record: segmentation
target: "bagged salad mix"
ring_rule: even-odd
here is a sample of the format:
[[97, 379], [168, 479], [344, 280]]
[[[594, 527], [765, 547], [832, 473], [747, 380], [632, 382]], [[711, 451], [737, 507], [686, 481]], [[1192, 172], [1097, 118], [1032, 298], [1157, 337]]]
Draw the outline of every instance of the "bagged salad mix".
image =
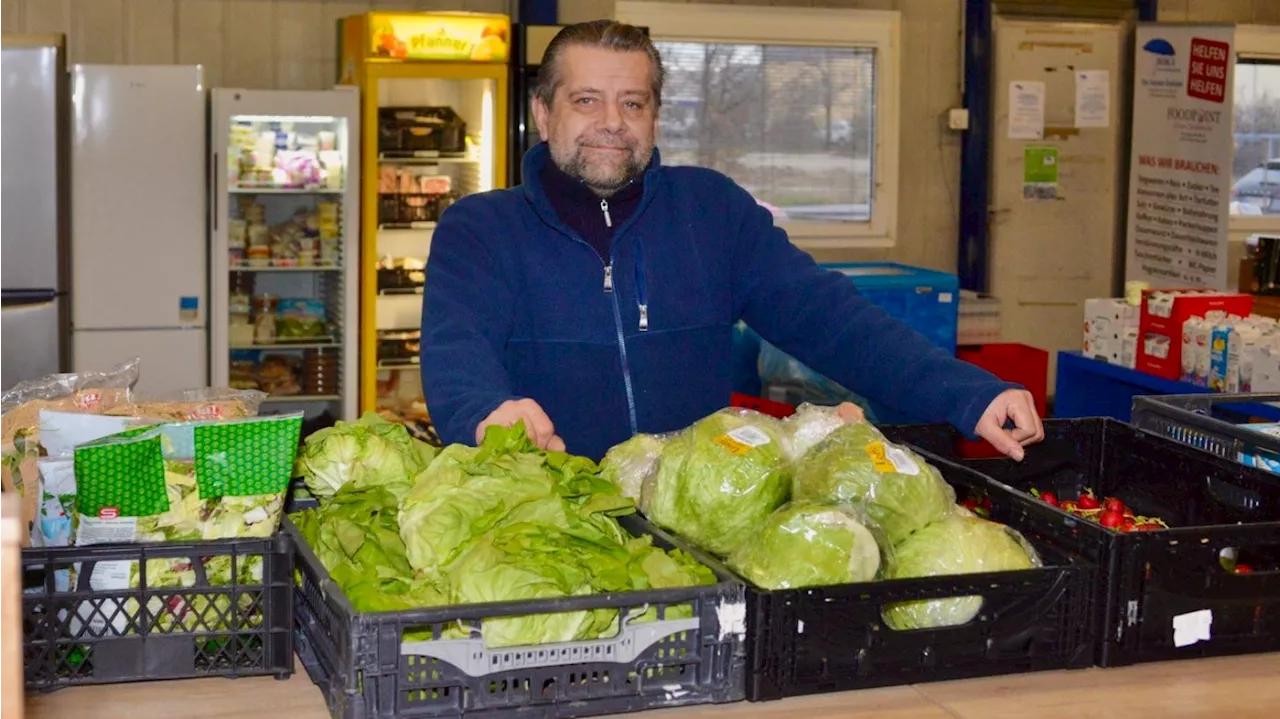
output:
[[[304, 416], [297, 414], [232, 420], [167, 423], [139, 427], [75, 447], [74, 451], [76, 544], [176, 542], [271, 536], [279, 526]], [[148, 560], [145, 568], [148, 588], [227, 585], [233, 582], [231, 556], [207, 557], [198, 568], [186, 557]], [[149, 600], [148, 612], [164, 626], [211, 627], [225, 622], [227, 597], [219, 596], [213, 603]], [[80, 585], [100, 591], [138, 588], [140, 581], [138, 561], [97, 562], [88, 576], [77, 576]], [[233, 581], [246, 584], [261, 583], [263, 566], [259, 556], [240, 560]], [[139, 610], [135, 599], [125, 599], [123, 612], [113, 613], [111, 633], [127, 633], [130, 619]], [[79, 613], [92, 632], [107, 631], [105, 611], [94, 612], [87, 602]]]

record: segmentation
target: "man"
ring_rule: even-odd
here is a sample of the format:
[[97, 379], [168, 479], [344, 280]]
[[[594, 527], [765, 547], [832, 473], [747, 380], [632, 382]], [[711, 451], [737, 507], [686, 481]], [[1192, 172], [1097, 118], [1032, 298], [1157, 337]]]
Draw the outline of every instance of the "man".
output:
[[425, 400], [442, 441], [477, 442], [488, 425], [523, 422], [537, 445], [600, 459], [608, 448], [638, 433], [677, 430], [728, 404], [732, 327], [740, 318], [775, 345], [849, 388], [924, 421], [947, 422], [1021, 460], [1022, 446], [1044, 437], [1030, 394], [950, 356], [857, 294], [848, 277], [822, 269], [773, 225], [771, 214], [732, 180], [706, 168], [662, 166], [655, 139], [664, 72], [658, 51], [640, 29], [607, 20], [563, 28], [546, 49], [532, 112], [544, 141], [523, 158], [523, 186], [464, 198], [447, 210], [434, 234], [424, 297], [421, 361]]

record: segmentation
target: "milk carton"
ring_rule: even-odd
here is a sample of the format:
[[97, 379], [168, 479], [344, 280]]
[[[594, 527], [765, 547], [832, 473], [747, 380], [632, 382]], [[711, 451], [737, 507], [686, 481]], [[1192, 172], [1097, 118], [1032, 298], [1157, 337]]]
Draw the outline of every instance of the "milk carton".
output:
[[1226, 388], [1227, 364], [1227, 347], [1229, 338], [1233, 328], [1243, 319], [1236, 315], [1232, 315], [1212, 325], [1210, 340], [1209, 375], [1209, 387], [1212, 391], [1223, 392]]
[[1194, 383], [1196, 375], [1197, 342], [1202, 336], [1201, 331], [1205, 322], [1204, 318], [1192, 316], [1185, 321], [1182, 328], [1181, 345], [1181, 374], [1180, 379], [1184, 382]]
[[1255, 352], [1263, 333], [1247, 323], [1243, 322], [1232, 328], [1228, 337], [1225, 391], [1231, 393], [1250, 392], [1253, 365], [1255, 360]]
[[1271, 336], [1260, 341], [1255, 353], [1252, 369], [1251, 386], [1253, 392], [1260, 392], [1269, 393], [1280, 392], [1280, 337]]
[[1210, 349], [1212, 330], [1215, 324], [1225, 318], [1225, 313], [1218, 311], [1213, 311], [1193, 326], [1193, 334], [1194, 372], [1190, 382], [1201, 387], [1208, 387], [1210, 370]]

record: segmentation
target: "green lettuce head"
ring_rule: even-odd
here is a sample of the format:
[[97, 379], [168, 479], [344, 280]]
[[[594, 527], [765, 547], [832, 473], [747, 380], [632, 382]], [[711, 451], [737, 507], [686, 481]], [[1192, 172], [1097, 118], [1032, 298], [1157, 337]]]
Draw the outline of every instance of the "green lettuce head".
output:
[[880, 549], [871, 532], [846, 509], [809, 503], [796, 503], [779, 509], [770, 516], [753, 540], [729, 557], [729, 566], [757, 586], [767, 589], [782, 589], [864, 582], [874, 580], [881, 563]]
[[655, 471], [666, 440], [658, 436], [649, 434], [639, 434], [610, 449], [601, 462], [601, 475], [615, 484], [622, 495], [640, 503], [646, 483]]
[[359, 487], [378, 485], [385, 486], [398, 498], [407, 493], [415, 476], [429, 465], [435, 454], [434, 448], [412, 437], [403, 425], [385, 420], [375, 412], [368, 412], [355, 423], [339, 421], [333, 426], [318, 431], [307, 437], [296, 461], [296, 472], [305, 479], [308, 490], [317, 498], [324, 499], [332, 496], [341, 488], [349, 483]]
[[[922, 528], [896, 547], [885, 574], [885, 579], [917, 578], [985, 572], [1022, 570], [1041, 566], [1041, 561], [1034, 549], [1018, 532], [1004, 525], [977, 517], [961, 507], [955, 512]], [[883, 615], [886, 625], [898, 630], [933, 628], [962, 625], [973, 619], [981, 611], [982, 596], [963, 596], [950, 598], [904, 602], [886, 606]]]
[[859, 508], [881, 529], [890, 543], [896, 545], [921, 528], [951, 512], [956, 504], [955, 491], [942, 478], [937, 470], [912, 451], [889, 442], [871, 424], [859, 422], [841, 426], [809, 452], [797, 469], [793, 489], [794, 498], [799, 501], [846, 505]]
[[657, 525], [680, 534], [711, 553], [724, 557], [750, 541], [770, 514], [787, 500], [790, 475], [777, 420], [755, 412], [722, 410], [701, 420], [668, 442], [662, 452], [652, 489], [642, 507], [647, 517]]

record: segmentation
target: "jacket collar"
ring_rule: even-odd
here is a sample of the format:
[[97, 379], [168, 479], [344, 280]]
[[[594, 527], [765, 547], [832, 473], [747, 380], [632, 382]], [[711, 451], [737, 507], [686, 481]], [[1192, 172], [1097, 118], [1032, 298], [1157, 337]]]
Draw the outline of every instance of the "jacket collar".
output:
[[[542, 171], [551, 160], [548, 144], [544, 140], [527, 151], [522, 161], [522, 186], [525, 196], [543, 221], [572, 237], [576, 236], [557, 215], [550, 201], [541, 179]], [[619, 231], [631, 224], [645, 209], [655, 194], [655, 188], [661, 176], [662, 167], [659, 150], [655, 147], [649, 164], [642, 177], [643, 191], [640, 202], [631, 218], [619, 228]]]

